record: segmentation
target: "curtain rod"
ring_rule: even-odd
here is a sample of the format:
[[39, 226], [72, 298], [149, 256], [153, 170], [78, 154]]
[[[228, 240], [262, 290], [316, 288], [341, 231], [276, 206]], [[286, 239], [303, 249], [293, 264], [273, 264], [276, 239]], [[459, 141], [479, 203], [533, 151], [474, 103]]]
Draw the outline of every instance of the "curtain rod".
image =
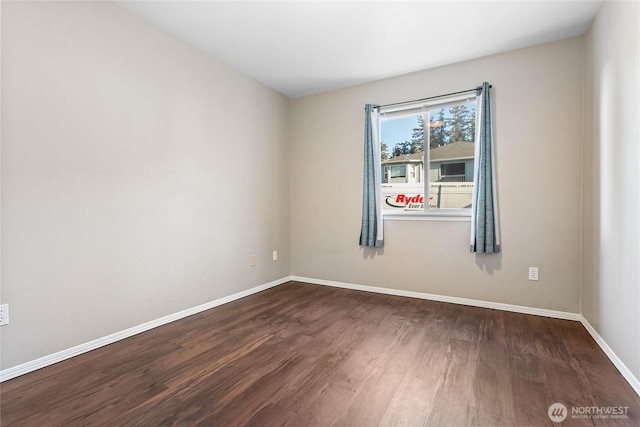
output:
[[[482, 86], [478, 86], [478, 87], [471, 89], [459, 91], [441, 95], [434, 96], [413, 100], [387, 104], [383, 105], [376, 106], [377, 109], [393, 106], [405, 104], [415, 103], [428, 100], [440, 98], [469, 92], [476, 91], [482, 88]], [[492, 88], [492, 85], [489, 85], [489, 88]]]

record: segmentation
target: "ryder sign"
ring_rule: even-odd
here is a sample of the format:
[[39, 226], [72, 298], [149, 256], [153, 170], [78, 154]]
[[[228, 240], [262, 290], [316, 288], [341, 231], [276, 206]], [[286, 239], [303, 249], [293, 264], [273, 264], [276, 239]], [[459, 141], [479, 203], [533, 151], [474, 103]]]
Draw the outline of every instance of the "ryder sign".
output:
[[[411, 211], [416, 212], [424, 211], [426, 207], [429, 209], [452, 209], [469, 208], [471, 205], [473, 186], [472, 182], [454, 183], [432, 183], [429, 187], [429, 195], [425, 197], [424, 192], [424, 186], [421, 184], [382, 184], [382, 188], [383, 210], [389, 213], [395, 212], [398, 213]], [[425, 199], [429, 202], [425, 207]]]

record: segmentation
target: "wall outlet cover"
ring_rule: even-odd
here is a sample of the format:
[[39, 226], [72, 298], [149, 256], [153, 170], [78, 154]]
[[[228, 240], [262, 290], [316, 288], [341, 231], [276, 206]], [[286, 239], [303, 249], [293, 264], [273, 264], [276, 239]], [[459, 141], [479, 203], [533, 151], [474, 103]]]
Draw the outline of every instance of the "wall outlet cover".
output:
[[0, 326], [6, 325], [9, 324], [9, 308], [8, 304], [1, 304], [0, 307]]

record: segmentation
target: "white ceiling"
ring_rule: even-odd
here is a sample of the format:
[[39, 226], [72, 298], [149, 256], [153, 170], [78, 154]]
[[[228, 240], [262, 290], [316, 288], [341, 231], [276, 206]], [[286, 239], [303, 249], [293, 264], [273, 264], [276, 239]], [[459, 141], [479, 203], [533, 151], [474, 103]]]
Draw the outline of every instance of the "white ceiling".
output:
[[470, 59], [583, 34], [587, 29], [603, 1], [298, 1], [152, 1], [116, 1], [123, 7], [162, 28], [240, 71], [291, 98], [312, 94]]

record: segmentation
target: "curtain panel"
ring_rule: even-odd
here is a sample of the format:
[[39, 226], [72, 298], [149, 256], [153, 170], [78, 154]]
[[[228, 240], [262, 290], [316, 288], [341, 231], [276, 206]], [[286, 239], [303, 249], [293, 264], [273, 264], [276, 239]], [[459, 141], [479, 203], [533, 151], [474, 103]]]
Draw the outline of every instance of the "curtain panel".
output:
[[381, 180], [380, 171], [381, 159], [379, 133], [379, 114], [373, 104], [366, 104], [365, 109], [364, 153], [363, 195], [362, 208], [362, 219], [360, 239], [360, 246], [371, 247], [383, 247], [383, 231], [381, 186], [380, 188]]
[[501, 246], [498, 224], [497, 198], [495, 172], [495, 160], [492, 133], [492, 124], [490, 90], [491, 86], [485, 81], [477, 92], [477, 116], [475, 153], [477, 166], [474, 172], [474, 186], [471, 223], [470, 252], [491, 254], [500, 252]]

